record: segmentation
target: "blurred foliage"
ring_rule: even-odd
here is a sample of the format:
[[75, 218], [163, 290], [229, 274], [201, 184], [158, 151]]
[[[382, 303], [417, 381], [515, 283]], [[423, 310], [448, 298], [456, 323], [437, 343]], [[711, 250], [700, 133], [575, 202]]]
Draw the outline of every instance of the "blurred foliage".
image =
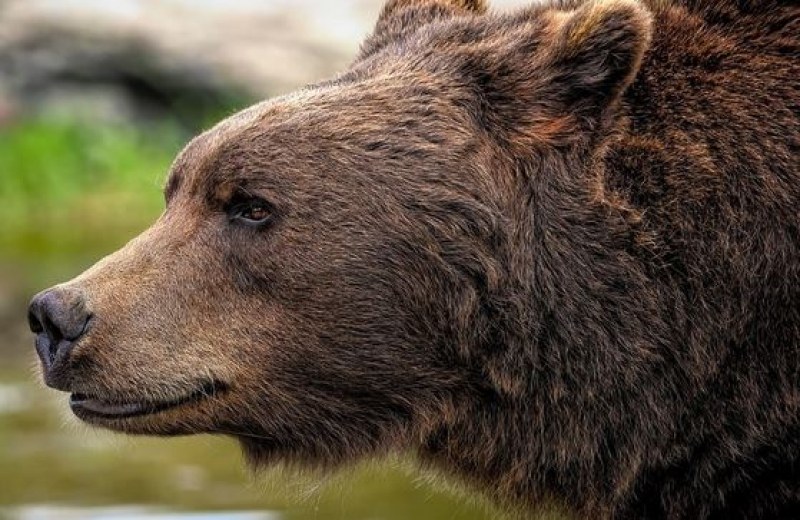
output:
[[144, 132], [135, 127], [101, 126], [64, 120], [52, 121], [35, 120], [25, 122], [0, 130], [0, 219], [3, 223], [3, 232], [0, 236], [0, 248], [8, 260], [48, 254], [67, 255], [85, 250], [87, 245], [92, 249], [104, 247], [110, 230], [123, 235], [138, 229], [158, 215], [163, 203], [159, 193], [170, 164], [185, 137], [176, 125], [162, 124], [151, 128]]

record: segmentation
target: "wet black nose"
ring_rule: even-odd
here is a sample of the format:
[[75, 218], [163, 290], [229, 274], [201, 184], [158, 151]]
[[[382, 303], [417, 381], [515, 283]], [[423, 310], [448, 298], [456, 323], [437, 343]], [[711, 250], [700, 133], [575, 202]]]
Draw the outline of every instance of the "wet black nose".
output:
[[79, 295], [66, 290], [58, 289], [52, 289], [42, 292], [34, 297], [29, 307], [28, 317], [30, 329], [36, 336], [35, 344], [37, 353], [42, 363], [46, 382], [52, 386], [51, 381], [52, 377], [66, 362], [74, 345], [88, 330], [91, 320], [91, 314], [87, 311], [83, 298]]

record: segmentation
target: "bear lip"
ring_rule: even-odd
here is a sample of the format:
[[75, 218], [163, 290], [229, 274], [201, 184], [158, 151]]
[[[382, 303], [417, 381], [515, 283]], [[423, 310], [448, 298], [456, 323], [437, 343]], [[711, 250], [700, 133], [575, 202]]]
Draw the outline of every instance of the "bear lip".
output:
[[120, 419], [154, 414], [184, 405], [200, 401], [217, 395], [224, 389], [223, 385], [217, 382], [208, 382], [201, 385], [195, 390], [173, 399], [160, 401], [154, 400], [128, 401], [113, 399], [106, 399], [97, 396], [77, 393], [70, 394], [70, 406], [73, 412], [80, 417], [89, 417], [111, 419]]

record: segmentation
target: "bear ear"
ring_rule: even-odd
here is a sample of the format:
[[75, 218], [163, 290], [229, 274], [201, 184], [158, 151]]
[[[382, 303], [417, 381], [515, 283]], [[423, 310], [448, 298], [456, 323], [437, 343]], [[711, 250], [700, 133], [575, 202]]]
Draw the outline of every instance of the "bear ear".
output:
[[373, 54], [391, 42], [396, 40], [431, 22], [459, 15], [482, 14], [487, 11], [487, 4], [485, 0], [388, 0], [383, 8], [373, 33], [362, 46], [358, 59], [363, 59]]
[[612, 117], [622, 95], [638, 73], [643, 57], [649, 46], [652, 32], [651, 13], [637, 0], [590, 0], [571, 12], [552, 9], [539, 12], [539, 25], [531, 24], [505, 45], [499, 56], [495, 55], [491, 60], [503, 63], [507, 74], [494, 74], [490, 83], [492, 89], [503, 93], [498, 102], [488, 104], [499, 124], [505, 124], [520, 145], [527, 147], [533, 143], [566, 144], [573, 142], [600, 128]]
[[635, 78], [651, 39], [652, 31], [651, 13], [637, 0], [592, 0], [573, 12], [556, 18], [558, 26], [553, 42], [545, 48], [545, 63], [552, 73], [553, 86], [560, 92], [567, 107], [576, 110], [586, 108], [590, 114], [593, 107], [602, 109], [615, 102]]

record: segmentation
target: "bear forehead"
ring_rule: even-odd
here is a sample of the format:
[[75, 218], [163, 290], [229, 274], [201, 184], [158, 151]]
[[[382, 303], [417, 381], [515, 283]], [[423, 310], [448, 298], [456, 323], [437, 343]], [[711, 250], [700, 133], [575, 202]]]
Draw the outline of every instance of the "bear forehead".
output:
[[408, 158], [415, 156], [414, 151], [434, 144], [440, 146], [461, 146], [475, 135], [474, 121], [462, 105], [454, 101], [454, 84], [420, 72], [401, 69], [391, 73], [319, 85], [260, 103], [230, 117], [190, 141], [174, 162], [165, 190], [168, 197], [180, 187], [197, 189], [207, 185], [230, 180], [233, 173], [248, 174], [242, 171], [249, 164], [257, 169], [250, 175], [258, 175], [268, 164], [278, 169], [295, 170], [303, 165], [321, 167], [320, 162], [335, 163], [351, 163], [363, 158], [364, 153], [386, 147], [406, 150]]

